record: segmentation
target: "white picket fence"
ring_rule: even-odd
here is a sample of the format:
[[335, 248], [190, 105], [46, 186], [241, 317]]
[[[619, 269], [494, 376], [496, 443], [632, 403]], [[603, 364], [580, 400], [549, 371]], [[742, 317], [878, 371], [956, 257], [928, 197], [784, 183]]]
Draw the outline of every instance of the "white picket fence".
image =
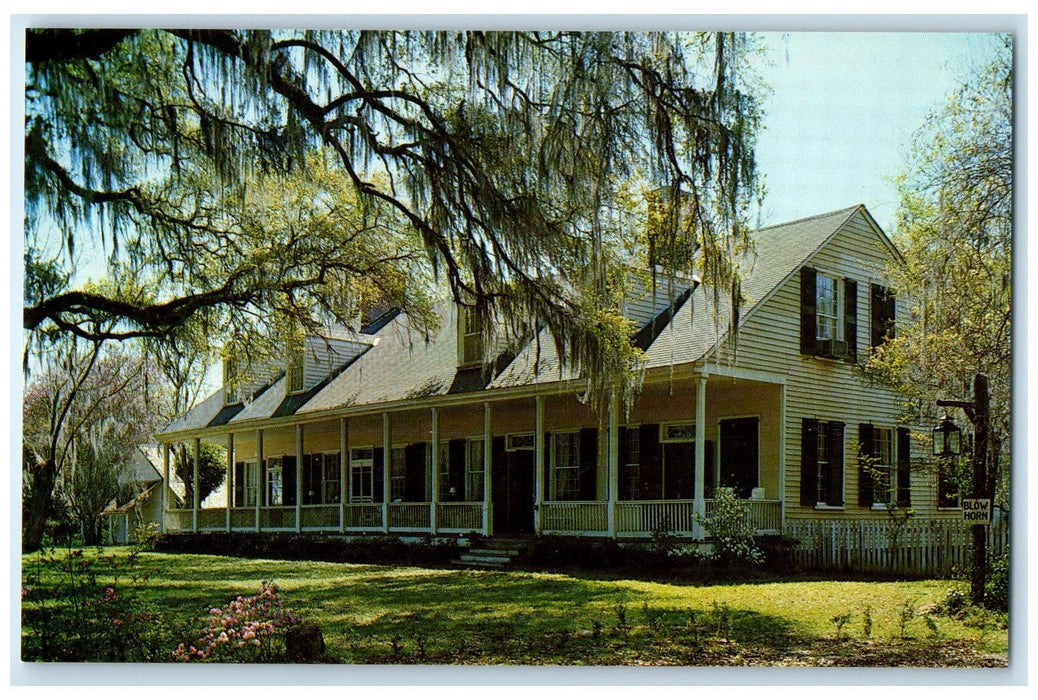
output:
[[[970, 527], [958, 520], [930, 520], [910, 521], [901, 527], [896, 548], [891, 544], [895, 526], [890, 521], [786, 521], [783, 533], [797, 540], [793, 550], [794, 561], [801, 569], [887, 573], [948, 577], [954, 568], [965, 569], [971, 540]], [[1008, 531], [1004, 520], [987, 528], [987, 545], [990, 557], [1001, 554], [1008, 545]]]

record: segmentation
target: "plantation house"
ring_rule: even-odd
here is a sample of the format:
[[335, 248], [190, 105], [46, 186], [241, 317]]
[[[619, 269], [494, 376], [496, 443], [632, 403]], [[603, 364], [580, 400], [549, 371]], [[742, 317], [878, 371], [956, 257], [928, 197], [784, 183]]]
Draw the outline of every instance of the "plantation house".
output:
[[[933, 472], [917, 468], [927, 454], [916, 427], [897, 423], [902, 410], [893, 391], [855, 375], [855, 365], [891, 333], [904, 309], [883, 287], [883, 266], [899, 254], [862, 205], [759, 230], [755, 235], [756, 251], [738, 260], [743, 275], [740, 300], [686, 280], [645, 285], [631, 293], [625, 312], [640, 327], [634, 341], [644, 349], [644, 386], [626, 417], [616, 404], [602, 417], [580, 401], [586, 385], [558, 363], [552, 341], [545, 336], [518, 346], [506, 337], [484, 337], [477, 319], [445, 304], [439, 331], [427, 338], [390, 310], [355, 333], [329, 330], [324, 338], [310, 338], [303, 353], [266, 372], [252, 367], [249, 380], [227, 385], [167, 427], [161, 435], [165, 478], [169, 479], [169, 448], [178, 443], [216, 442], [227, 447], [228, 462], [226, 506], [166, 508], [165, 531], [275, 531], [356, 534], [560, 534], [640, 539], [662, 529], [699, 540], [704, 534], [695, 515], [709, 514], [716, 487], [732, 487], [749, 508], [749, 517], [758, 532], [777, 532], [804, 520], [885, 520], [889, 503], [931, 519], [959, 517], [955, 501], [945, 497]], [[866, 471], [860, 453], [876, 466]]]

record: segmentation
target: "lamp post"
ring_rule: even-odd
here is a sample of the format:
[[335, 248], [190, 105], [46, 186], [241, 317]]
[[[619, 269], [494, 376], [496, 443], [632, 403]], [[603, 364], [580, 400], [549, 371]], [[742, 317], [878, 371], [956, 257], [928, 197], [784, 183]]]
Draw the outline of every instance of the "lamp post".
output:
[[[974, 396], [972, 402], [945, 400], [937, 400], [937, 405], [941, 407], [961, 407], [974, 426], [974, 444], [971, 498], [991, 499], [987, 462], [989, 423], [989, 397], [987, 376], [977, 373], [974, 378]], [[985, 525], [972, 525], [972, 540], [973, 550], [970, 594], [972, 602], [979, 605], [983, 602], [987, 558]], [[951, 450], [960, 446], [960, 431], [945, 415], [940, 424], [934, 428], [934, 454], [938, 456], [948, 456], [959, 453]], [[941, 440], [941, 454], [938, 453], [938, 440]]]

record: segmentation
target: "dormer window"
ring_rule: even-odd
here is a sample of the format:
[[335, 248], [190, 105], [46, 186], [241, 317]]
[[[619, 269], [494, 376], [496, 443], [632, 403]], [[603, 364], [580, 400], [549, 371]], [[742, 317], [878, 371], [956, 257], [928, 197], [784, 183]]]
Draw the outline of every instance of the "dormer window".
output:
[[224, 404], [228, 405], [240, 402], [238, 383], [236, 375], [236, 364], [234, 360], [226, 357], [223, 361], [223, 366], [222, 370], [223, 374]]
[[459, 360], [461, 365], [474, 364], [482, 362], [484, 355], [482, 327], [479, 311], [473, 306], [459, 306]]
[[288, 392], [293, 393], [302, 391], [304, 387], [304, 359], [303, 352], [299, 351], [292, 354], [288, 359], [286, 372], [287, 376]]

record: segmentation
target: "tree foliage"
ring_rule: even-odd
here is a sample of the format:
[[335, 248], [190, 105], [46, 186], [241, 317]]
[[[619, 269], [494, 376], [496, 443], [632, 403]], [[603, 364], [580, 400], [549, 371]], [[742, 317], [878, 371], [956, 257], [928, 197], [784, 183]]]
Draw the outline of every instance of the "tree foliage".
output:
[[52, 513], [55, 494], [60, 507], [70, 509], [83, 526], [83, 532], [97, 534], [97, 517], [114, 494], [114, 482], [120, 468], [128, 462], [131, 451], [148, 441], [165, 413], [160, 404], [164, 394], [154, 372], [145, 360], [118, 347], [103, 351], [102, 343], [79, 341], [70, 336], [64, 339], [43, 358], [43, 369], [26, 388], [23, 400], [23, 501], [22, 505], [23, 551], [35, 551], [42, 541], [48, 516]]
[[[299, 31], [30, 29], [26, 45], [26, 300], [22, 322], [33, 338], [50, 327], [86, 338], [151, 337], [183, 343], [178, 331], [190, 320], [204, 337], [239, 338], [312, 325], [328, 317], [350, 324], [367, 298], [389, 298], [421, 320], [429, 304], [422, 278], [442, 281], [458, 302], [475, 305], [487, 319], [515, 319], [550, 331], [561, 357], [592, 377], [615, 379], [632, 365], [632, 349], [622, 324], [600, 322], [618, 302], [610, 286], [626, 262], [615, 242], [644, 223], [644, 213], [628, 207], [630, 191], [678, 190], [648, 262], [666, 269], [696, 267], [705, 282], [727, 290], [733, 272], [726, 255], [747, 240], [741, 211], [755, 193], [754, 140], [758, 109], [742, 75], [746, 38], [738, 35], [673, 33]], [[74, 282], [74, 259], [87, 236], [102, 245], [109, 279], [89, 290]], [[696, 263], [686, 254], [664, 255], [673, 240], [705, 251]], [[60, 251], [44, 244], [44, 231], [60, 231]], [[591, 394], [604, 395], [604, 381], [595, 381]]]
[[[1008, 478], [1011, 363], [1011, 277], [1013, 166], [1013, 79], [1011, 38], [999, 37], [991, 63], [973, 73], [920, 128], [912, 153], [910, 168], [900, 180], [898, 242], [905, 262], [888, 270], [900, 295], [908, 301], [909, 316], [899, 320], [896, 336], [870, 358], [867, 369], [915, 399], [915, 411], [932, 409], [935, 398], [972, 399], [972, 378], [977, 372], [988, 375], [991, 394], [991, 466]], [[1007, 493], [1001, 483], [996, 496], [1005, 504]]]
[[[200, 504], [218, 487], [223, 484], [226, 477], [226, 452], [215, 444], [200, 442], [198, 474], [199, 495], [198, 500]], [[195, 457], [193, 449], [189, 449], [185, 446], [181, 446], [172, 462], [174, 472], [184, 485], [185, 500], [185, 507], [191, 507], [194, 501], [194, 469]]]

